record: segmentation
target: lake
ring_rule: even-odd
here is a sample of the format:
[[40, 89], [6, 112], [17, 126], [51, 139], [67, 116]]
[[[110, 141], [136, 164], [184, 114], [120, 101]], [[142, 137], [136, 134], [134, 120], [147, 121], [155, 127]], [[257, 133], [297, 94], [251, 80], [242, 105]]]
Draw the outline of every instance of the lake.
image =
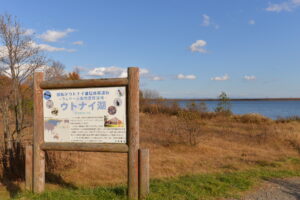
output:
[[[233, 113], [238, 114], [254, 113], [258, 113], [265, 116], [270, 118], [275, 119], [279, 117], [300, 116], [300, 101], [298, 100], [271, 100], [273, 101], [267, 100], [248, 101], [246, 100], [241, 101], [237, 100], [233, 100], [235, 101], [231, 101], [231, 108]], [[209, 111], [214, 111], [218, 103], [218, 101], [204, 101], [208, 107]], [[182, 100], [178, 100], [180, 101], [176, 101], [179, 103], [180, 107], [186, 107], [186, 104], [191, 102], [192, 101]], [[196, 103], [203, 102], [198, 100], [197, 100]]]

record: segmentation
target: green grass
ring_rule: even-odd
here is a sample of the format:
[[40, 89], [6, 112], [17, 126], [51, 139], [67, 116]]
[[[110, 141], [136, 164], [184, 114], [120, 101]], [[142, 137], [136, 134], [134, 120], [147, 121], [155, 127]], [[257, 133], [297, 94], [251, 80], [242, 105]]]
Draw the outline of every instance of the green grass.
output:
[[[271, 167], [260, 167], [255, 169], [246, 171], [232, 172], [208, 174], [185, 176], [171, 179], [159, 180], [151, 180], [151, 192], [146, 200], [189, 200], [212, 199], [223, 197], [231, 197], [238, 198], [242, 192], [248, 190], [256, 184], [257, 184], [262, 180], [272, 178], [279, 178], [300, 176], [300, 170], [279, 170]], [[62, 189], [54, 191], [49, 191], [39, 195], [28, 193], [19, 194], [15, 199], [20, 199], [24, 200], [28, 199], [39, 200], [69, 200], [73, 199], [84, 200], [94, 200], [98, 199], [105, 200], [122, 200], [126, 199], [126, 186], [120, 186], [118, 187], [106, 187], [74, 189]]]

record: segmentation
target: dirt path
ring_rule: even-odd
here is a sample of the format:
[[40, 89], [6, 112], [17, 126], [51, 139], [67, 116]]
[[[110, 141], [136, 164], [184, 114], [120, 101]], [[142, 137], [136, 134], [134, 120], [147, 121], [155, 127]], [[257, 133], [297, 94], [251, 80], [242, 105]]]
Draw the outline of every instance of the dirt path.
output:
[[274, 179], [266, 181], [265, 180], [265, 184], [255, 192], [250, 193], [241, 198], [243, 200], [300, 200], [300, 178], [298, 177], [299, 178], [279, 179]]

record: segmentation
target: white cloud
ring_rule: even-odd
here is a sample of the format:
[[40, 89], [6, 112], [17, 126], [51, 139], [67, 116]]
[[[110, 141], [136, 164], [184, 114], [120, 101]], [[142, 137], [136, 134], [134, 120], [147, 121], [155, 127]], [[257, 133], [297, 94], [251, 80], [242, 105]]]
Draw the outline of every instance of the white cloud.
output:
[[253, 25], [257, 24], [256, 23], [256, 21], [252, 19], [250, 20], [249, 20], [248, 24]]
[[70, 33], [76, 31], [73, 29], [69, 28], [63, 31], [49, 30], [48, 30], [44, 33], [40, 35], [39, 34], [39, 38], [40, 38], [45, 41], [48, 42], [55, 42], [62, 38], [67, 36]]
[[56, 47], [46, 44], [37, 44], [34, 42], [31, 43], [32, 47], [36, 48], [34, 47], [38, 48], [43, 51], [55, 52], [60, 51], [70, 52], [74, 52], [77, 50], [73, 49], [69, 49]]
[[150, 80], [157, 81], [163, 80], [163, 78], [159, 76], [154, 76], [150, 78]]
[[210, 19], [210, 17], [208, 15], [204, 14], [202, 15], [203, 19], [202, 25], [205, 26], [209, 26], [211, 24]]
[[[32, 64], [24, 64], [16, 67], [15, 68], [15, 72], [18, 77], [23, 77], [21, 78], [27, 77], [34, 71], [39, 71], [44, 72], [45, 69], [49, 67], [47, 65], [43, 65], [36, 69], [35, 68]], [[3, 68], [2, 74], [8, 77], [11, 77], [11, 70], [8, 66]]]
[[[123, 68], [115, 66], [111, 66], [107, 67], [101, 67], [95, 68], [89, 71], [88, 70], [88, 75], [91, 76], [100, 76], [115, 77], [120, 78], [127, 77], [127, 68]], [[141, 76], [145, 75], [149, 73], [149, 70], [141, 68], [140, 69], [140, 74]]]
[[223, 75], [225, 76], [215, 77], [211, 78], [211, 80], [218, 81], [225, 81], [230, 79], [230, 76], [229, 78], [228, 74]]
[[83, 45], [85, 43], [82, 41], [76, 41], [71, 44], [78, 45]]
[[202, 22], [202, 26], [212, 26], [216, 29], [220, 28], [219, 27], [219, 25], [218, 25], [213, 22], [212, 21], [210, 17], [211, 16], [209, 16], [205, 14], [202, 15], [203, 19]]
[[256, 80], [256, 77], [253, 75], [245, 75], [244, 78], [246, 80]]
[[192, 80], [196, 79], [196, 76], [192, 74], [190, 75], [179, 74], [175, 77], [178, 79], [187, 79]]
[[4, 46], [0, 46], [0, 58], [3, 57], [7, 56], [8, 54], [7, 48]]
[[274, 4], [270, 3], [268, 7], [267, 6], [266, 10], [272, 12], [291, 11], [295, 9], [300, 6], [300, 0], [288, 0], [290, 1], [281, 2], [283, 3]]
[[207, 51], [204, 47], [206, 46], [207, 42], [203, 40], [198, 40], [195, 42], [189, 47], [192, 52], [194, 52], [207, 53]]
[[26, 29], [24, 33], [24, 35], [29, 35], [27, 36], [32, 35], [36, 32], [35, 31], [34, 29]]

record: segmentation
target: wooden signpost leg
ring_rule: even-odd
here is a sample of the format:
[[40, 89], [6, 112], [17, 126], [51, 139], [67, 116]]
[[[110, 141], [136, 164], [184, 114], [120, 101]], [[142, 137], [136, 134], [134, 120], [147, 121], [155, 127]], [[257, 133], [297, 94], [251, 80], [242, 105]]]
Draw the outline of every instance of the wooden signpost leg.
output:
[[147, 195], [148, 195], [150, 190], [149, 185], [149, 149], [140, 149], [139, 152], [139, 198], [140, 200], [145, 199]]
[[33, 159], [34, 157], [33, 166], [33, 192], [36, 193], [40, 193], [44, 191], [45, 183], [45, 153], [44, 151], [40, 149], [40, 146], [43, 142], [43, 132], [44, 127], [43, 122], [43, 92], [41, 88], [40, 89], [40, 84], [43, 80], [43, 72], [35, 72], [34, 75], [34, 125], [33, 146]]
[[27, 145], [25, 151], [25, 189], [28, 191], [32, 191], [32, 185], [33, 179], [32, 175], [33, 171], [33, 152], [32, 145]]
[[138, 200], [138, 174], [139, 176], [138, 167], [138, 160], [139, 138], [139, 69], [135, 67], [129, 67], [128, 70], [128, 112], [127, 110], [128, 116], [128, 144], [129, 148], [128, 157], [128, 198], [131, 200]]

